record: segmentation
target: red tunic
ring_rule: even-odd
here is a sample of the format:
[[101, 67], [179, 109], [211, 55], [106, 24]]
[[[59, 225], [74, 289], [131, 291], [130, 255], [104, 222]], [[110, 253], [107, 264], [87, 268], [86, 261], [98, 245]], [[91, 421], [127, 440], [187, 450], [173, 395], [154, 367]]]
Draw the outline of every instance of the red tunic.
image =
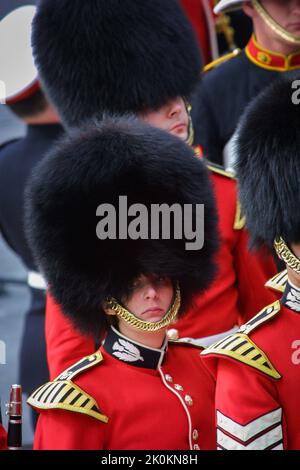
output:
[[0, 450], [7, 450], [7, 435], [5, 430], [1, 423], [0, 424]]
[[[244, 226], [244, 222], [240, 216], [237, 200], [237, 189], [236, 180], [223, 171], [211, 166], [211, 177], [215, 190], [219, 219], [219, 224], [221, 239], [221, 245], [217, 256], [218, 270], [218, 276], [206, 293], [194, 300], [193, 307], [172, 328], [176, 328], [180, 337], [202, 338], [226, 332], [235, 326], [244, 323], [254, 315], [257, 311], [278, 298], [278, 294], [264, 288], [264, 283], [276, 273], [276, 266], [272, 255], [266, 251], [252, 252], [248, 249], [248, 236]], [[46, 311], [46, 334], [47, 350], [50, 378], [54, 378], [63, 370], [81, 357], [90, 354], [96, 349], [92, 338], [83, 336], [73, 328], [72, 324], [62, 315], [59, 306], [48, 296]]]
[[247, 326], [241, 328], [241, 338], [232, 336], [222, 342], [207, 349], [204, 353], [203, 359], [217, 380], [216, 399], [218, 444], [219, 448], [232, 450], [237, 449], [275, 449], [300, 450], [300, 414], [299, 407], [300, 385], [300, 292], [296, 303], [293, 293], [288, 296], [291, 290], [288, 285], [283, 300], [267, 307], [252, 321], [257, 324], [252, 331], [247, 332]]
[[[181, 0], [182, 5], [191, 22], [197, 37], [201, 50], [203, 54], [205, 65], [213, 59], [212, 53], [211, 36], [213, 34], [216, 36], [214, 21], [213, 6], [213, 0], [191, 0]], [[207, 10], [205, 10], [204, 3], [205, 1]]]
[[[214, 390], [214, 382], [202, 363], [199, 348], [183, 345], [169, 344], [167, 352], [146, 348], [111, 330], [104, 347], [100, 349], [103, 359], [100, 363], [84, 371], [72, 378], [72, 382], [95, 400], [102, 417], [102, 421], [88, 415], [59, 409], [49, 409], [51, 401], [41, 389], [33, 400], [28, 402], [37, 408], [42, 408], [37, 427], [34, 449], [63, 449], [128, 450], [173, 449], [184, 450], [215, 449]], [[39, 393], [43, 397], [38, 401]], [[103, 422], [106, 416], [109, 422]], [[63, 374], [64, 378], [71, 374]], [[42, 401], [47, 400], [48, 405]]]

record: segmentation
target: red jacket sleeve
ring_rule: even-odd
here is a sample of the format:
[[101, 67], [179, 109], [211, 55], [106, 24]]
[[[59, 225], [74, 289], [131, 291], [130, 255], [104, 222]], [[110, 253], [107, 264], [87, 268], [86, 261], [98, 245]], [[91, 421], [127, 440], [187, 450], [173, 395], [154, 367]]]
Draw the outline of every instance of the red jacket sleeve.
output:
[[1, 423], [0, 424], [0, 450], [7, 450], [7, 435], [5, 430]]
[[279, 294], [266, 288], [264, 283], [277, 273], [277, 269], [274, 258], [268, 249], [250, 250], [247, 231], [244, 227], [240, 232], [238, 241], [235, 247], [234, 266], [237, 278], [238, 307], [241, 317], [239, 323], [245, 323], [267, 305], [279, 299]]
[[62, 314], [60, 306], [56, 304], [52, 297], [48, 293], [46, 305], [46, 314], [45, 331], [47, 351], [47, 357], [50, 375], [50, 381], [57, 377], [60, 373], [83, 357], [92, 354], [96, 348], [94, 339], [90, 336], [84, 335], [77, 330], [72, 324], [69, 319]]
[[217, 444], [220, 450], [261, 450], [274, 449], [281, 450], [285, 447], [284, 440], [284, 426], [282, 410], [277, 400], [276, 382], [264, 376], [247, 365], [225, 359], [218, 360], [217, 375], [216, 398]]
[[34, 440], [34, 450], [104, 450], [104, 444], [105, 424], [100, 422], [95, 419], [85, 415], [62, 410], [49, 410], [42, 411], [39, 417]]

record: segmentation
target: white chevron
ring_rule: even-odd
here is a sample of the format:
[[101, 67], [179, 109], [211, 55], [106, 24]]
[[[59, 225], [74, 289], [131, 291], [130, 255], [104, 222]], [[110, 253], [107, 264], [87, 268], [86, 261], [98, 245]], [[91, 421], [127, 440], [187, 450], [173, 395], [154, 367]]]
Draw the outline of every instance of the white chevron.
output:
[[217, 423], [218, 427], [235, 437], [241, 441], [245, 442], [247, 441], [259, 433], [260, 433], [271, 426], [281, 422], [282, 416], [282, 410], [283, 409], [279, 408], [257, 418], [246, 425], [242, 425], [233, 420], [226, 416], [217, 409]]
[[280, 425], [275, 428], [268, 431], [247, 445], [243, 445], [242, 443], [238, 442], [233, 438], [228, 436], [218, 429], [217, 432], [217, 444], [227, 450], [264, 450], [279, 441], [283, 439], [282, 426]]

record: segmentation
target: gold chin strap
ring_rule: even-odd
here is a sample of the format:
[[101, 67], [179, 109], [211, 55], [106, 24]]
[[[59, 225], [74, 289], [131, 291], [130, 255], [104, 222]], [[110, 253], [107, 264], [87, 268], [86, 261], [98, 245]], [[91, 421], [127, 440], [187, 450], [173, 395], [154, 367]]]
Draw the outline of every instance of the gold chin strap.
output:
[[252, 0], [253, 5], [255, 9], [260, 16], [268, 27], [274, 32], [282, 39], [289, 43], [300, 46], [300, 37], [294, 34], [289, 32], [273, 19], [267, 11], [261, 4], [259, 0]]
[[194, 139], [194, 130], [191, 115], [191, 110], [192, 108], [190, 104], [185, 99], [186, 108], [188, 115], [189, 120], [188, 133], [188, 137], [186, 141], [187, 144], [191, 146], [193, 145]]
[[286, 263], [286, 265], [299, 275], [300, 275], [300, 260], [294, 255], [285, 242], [282, 237], [280, 237], [274, 241], [274, 247], [279, 258]]
[[171, 306], [161, 320], [156, 322], [152, 322], [144, 321], [138, 318], [124, 307], [118, 303], [116, 299], [112, 298], [108, 301], [107, 305], [115, 312], [118, 317], [123, 319], [126, 323], [138, 329], [143, 331], [154, 332], [159, 330], [169, 325], [176, 320], [181, 303], [181, 297], [179, 285], [177, 282], [176, 286], [176, 290], [173, 302]]

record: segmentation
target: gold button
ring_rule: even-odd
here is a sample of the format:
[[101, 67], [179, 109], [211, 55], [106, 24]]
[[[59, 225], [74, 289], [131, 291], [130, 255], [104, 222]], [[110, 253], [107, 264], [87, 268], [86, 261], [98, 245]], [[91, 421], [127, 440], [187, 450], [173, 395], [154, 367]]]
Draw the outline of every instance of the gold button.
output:
[[171, 375], [167, 374], [165, 376], [166, 381], [170, 383], [174, 382], [173, 381], [173, 379]]
[[183, 391], [184, 390], [182, 386], [178, 384], [176, 384], [175, 383], [174, 388], [179, 391]]
[[191, 397], [192, 396], [186, 395], [185, 398], [184, 397], [186, 403], [190, 406], [194, 405], [193, 404], [193, 401]]
[[194, 429], [192, 435], [194, 441], [198, 440], [199, 435], [198, 430]]
[[179, 333], [177, 329], [171, 329], [167, 331], [167, 335], [169, 340], [178, 340], [179, 336]]

